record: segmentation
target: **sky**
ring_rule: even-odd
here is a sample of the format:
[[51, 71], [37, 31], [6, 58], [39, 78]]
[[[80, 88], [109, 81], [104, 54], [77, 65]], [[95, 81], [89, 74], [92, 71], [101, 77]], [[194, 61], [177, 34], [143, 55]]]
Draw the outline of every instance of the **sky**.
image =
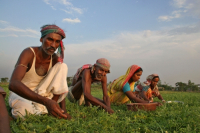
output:
[[0, 0], [0, 78], [6, 77], [10, 78], [16, 62], [23, 49], [33, 46], [41, 46], [40, 38], [41, 36], [40, 27], [46, 24], [55, 24], [62, 28], [66, 34], [66, 38], [63, 40], [65, 48], [65, 56], [64, 61], [68, 66], [68, 76], [73, 76], [78, 68], [85, 64], [94, 64], [98, 58], [107, 58], [111, 65], [111, 73], [107, 75], [108, 81], [112, 81], [120, 76], [125, 74], [128, 67], [135, 64], [141, 66], [143, 71], [140, 81], [144, 81], [149, 74], [156, 73], [159, 75], [162, 82], [174, 86], [176, 82], [183, 82], [187, 83], [189, 79], [196, 84], [200, 84], [200, 7], [200, 0], [94, 0], [39, 0], [29, 1], [19, 0], [15, 1], [11, 0]]

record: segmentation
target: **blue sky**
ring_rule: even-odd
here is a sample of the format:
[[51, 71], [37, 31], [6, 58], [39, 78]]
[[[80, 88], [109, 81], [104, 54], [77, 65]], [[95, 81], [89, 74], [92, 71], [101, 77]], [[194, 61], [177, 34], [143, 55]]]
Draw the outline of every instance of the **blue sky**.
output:
[[142, 67], [144, 71], [140, 81], [144, 81], [149, 74], [156, 73], [160, 75], [162, 81], [174, 86], [174, 83], [180, 81], [187, 82], [189, 79], [196, 83], [200, 83], [200, 36], [200, 0], [128, 0], [124, 1], [120, 0], [95, 0], [97, 1], [89, 0], [41, 0], [29, 1], [19, 0], [17, 1], [5, 0], [0, 1], [0, 2], [0, 62], [4, 62], [0, 64], [0, 77], [10, 77], [19, 55], [24, 48], [32, 46], [40, 46], [40, 27], [45, 24], [55, 24], [64, 29], [67, 37], [63, 40], [65, 47], [65, 57], [64, 62], [68, 65], [69, 71], [68, 75], [72, 76], [81, 65], [89, 63], [93, 64], [99, 58], [103, 57], [108, 59], [111, 64], [111, 72], [108, 76], [108, 80], [111, 81], [124, 74], [127, 68], [132, 64], [136, 64]]

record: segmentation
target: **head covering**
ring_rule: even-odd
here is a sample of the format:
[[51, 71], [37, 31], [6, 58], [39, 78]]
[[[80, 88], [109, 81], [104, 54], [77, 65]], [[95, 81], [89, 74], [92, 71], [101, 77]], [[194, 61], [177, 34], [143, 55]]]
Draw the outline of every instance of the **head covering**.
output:
[[157, 76], [158, 77], [160, 77], [156, 74], [152, 74], [148, 76], [147, 75], [146, 81], [143, 82], [139, 84], [136, 88], [137, 91], [147, 90], [149, 87], [153, 78]]
[[[66, 37], [64, 31], [62, 29], [55, 25], [45, 25], [41, 27], [41, 32], [40, 30], [41, 34], [41, 38], [42, 38], [48, 34], [51, 33], [55, 33], [59, 34], [62, 38], [63, 39]], [[59, 45], [58, 50], [57, 54], [59, 58], [58, 59], [59, 62], [63, 62], [64, 56], [64, 46], [62, 41], [61, 39], [60, 46]]]
[[161, 94], [159, 93], [158, 89], [158, 86], [157, 85], [152, 89], [151, 90], [150, 85], [154, 77], [158, 77], [158, 78], [160, 77], [156, 74], [152, 74], [148, 76], [147, 75], [146, 81], [142, 82], [138, 85], [137, 84], [136, 91], [145, 91], [146, 93], [145, 94], [148, 99], [152, 101], [153, 101], [153, 97], [155, 97]]
[[99, 58], [101, 59], [98, 59], [94, 65], [97, 66], [101, 67], [102, 68], [107, 71], [108, 71], [109, 74], [110, 72], [110, 64], [108, 60], [104, 58]]
[[147, 75], [146, 81], [147, 79], [146, 83], [147, 81], [150, 85], [152, 80], [154, 77], [159, 77], [158, 74], [152, 74], [148, 76]]
[[111, 84], [112, 84], [111, 87], [111, 88], [119, 90], [122, 90], [124, 86], [129, 80], [138, 69], [142, 67], [139, 66], [137, 65], [134, 65], [130, 66], [126, 72], [126, 74], [121, 76], [113, 81]]

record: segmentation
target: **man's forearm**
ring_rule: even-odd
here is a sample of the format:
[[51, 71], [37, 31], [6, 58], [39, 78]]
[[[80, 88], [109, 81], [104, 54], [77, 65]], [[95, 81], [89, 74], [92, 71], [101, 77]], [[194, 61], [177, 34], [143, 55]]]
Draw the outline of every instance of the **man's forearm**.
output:
[[62, 110], [66, 113], [67, 112], [66, 107], [66, 103], [64, 98], [59, 104]]
[[89, 101], [86, 99], [85, 100], [85, 104], [86, 106], [90, 106], [91, 105]]
[[110, 107], [110, 100], [108, 96], [104, 97], [103, 96], [103, 100], [108, 107]]
[[46, 105], [46, 103], [51, 99], [48, 99], [36, 93], [31, 90], [20, 81], [11, 81], [9, 85], [9, 90], [12, 91], [22, 97], [29, 100], [45, 105]]

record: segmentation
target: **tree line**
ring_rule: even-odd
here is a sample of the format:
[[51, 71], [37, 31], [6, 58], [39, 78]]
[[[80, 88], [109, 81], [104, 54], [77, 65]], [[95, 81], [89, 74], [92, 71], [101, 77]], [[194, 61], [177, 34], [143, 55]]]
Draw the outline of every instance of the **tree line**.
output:
[[[178, 82], [175, 83], [175, 87], [173, 87], [167, 83], [165, 81], [163, 84], [161, 80], [160, 80], [157, 85], [159, 87], [165, 88], [163, 89], [166, 90], [183, 91], [200, 91], [200, 83], [199, 85], [197, 84], [196, 84], [190, 80], [188, 80], [188, 83]], [[9, 78], [7, 77], [1, 78], [1, 83], [7, 83], [9, 82]], [[67, 77], [68, 85], [70, 86], [72, 82], [72, 77]], [[141, 81], [137, 81], [136, 84], [139, 84], [140, 82]], [[112, 82], [110, 80], [110, 82], [108, 84]], [[97, 83], [96, 83], [97, 85], [99, 84]]]

